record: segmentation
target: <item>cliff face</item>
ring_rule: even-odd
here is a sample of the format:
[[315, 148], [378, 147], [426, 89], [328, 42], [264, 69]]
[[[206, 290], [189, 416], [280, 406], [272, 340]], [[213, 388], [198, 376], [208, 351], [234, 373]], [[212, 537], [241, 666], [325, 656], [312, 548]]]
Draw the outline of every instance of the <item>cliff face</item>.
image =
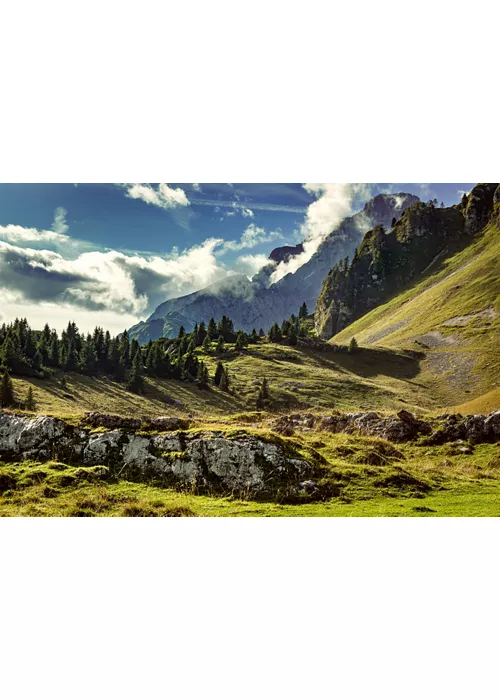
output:
[[390, 195], [378, 195], [366, 203], [362, 211], [345, 219], [323, 242], [308, 262], [303, 265], [294, 273], [290, 273], [274, 284], [269, 283], [276, 264], [302, 253], [302, 244], [277, 248], [270, 254], [270, 264], [266, 266], [250, 281], [243, 275], [235, 275], [204, 289], [185, 296], [169, 300], [160, 305], [149, 318], [130, 329], [130, 335], [142, 343], [162, 337], [171, 337], [176, 335], [181, 324], [189, 333], [197, 322], [203, 321], [207, 323], [211, 317], [219, 319], [225, 314], [232, 319], [236, 328], [250, 332], [254, 328], [267, 330], [275, 322], [279, 322], [297, 312], [304, 300], [310, 309], [314, 308], [324, 280], [332, 266], [347, 255], [352, 255], [362, 239], [364, 233], [377, 224], [389, 226], [393, 218], [399, 218], [408, 206], [419, 201], [415, 195], [404, 193]]
[[467, 198], [459, 205], [448, 208], [438, 208], [431, 204], [417, 203], [408, 208], [389, 233], [381, 226], [377, 226], [367, 233], [351, 261], [343, 260], [330, 271], [319, 296], [315, 312], [315, 325], [318, 335], [325, 339], [329, 339], [355, 320], [387, 300], [417, 279], [436, 262], [465, 246], [473, 235], [482, 229], [492, 216], [496, 184], [482, 184], [476, 186]]

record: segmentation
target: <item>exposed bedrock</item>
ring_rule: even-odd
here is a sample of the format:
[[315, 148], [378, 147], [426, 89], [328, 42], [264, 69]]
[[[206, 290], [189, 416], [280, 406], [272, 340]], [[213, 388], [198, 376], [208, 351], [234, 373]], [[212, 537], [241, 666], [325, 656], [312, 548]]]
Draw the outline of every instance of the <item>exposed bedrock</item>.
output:
[[162, 485], [188, 487], [199, 492], [210, 492], [223, 494], [234, 493], [250, 498], [289, 498], [308, 492], [307, 484], [314, 474], [313, 466], [279, 438], [270, 442], [242, 431], [229, 437], [218, 431], [187, 432], [181, 431], [145, 434], [116, 429], [95, 432], [69, 425], [62, 421], [49, 416], [29, 417], [3, 412], [0, 415], [0, 458], [4, 460], [30, 460], [43, 461], [53, 459], [89, 466], [102, 465], [109, 467], [113, 475], [140, 481], [149, 480]]

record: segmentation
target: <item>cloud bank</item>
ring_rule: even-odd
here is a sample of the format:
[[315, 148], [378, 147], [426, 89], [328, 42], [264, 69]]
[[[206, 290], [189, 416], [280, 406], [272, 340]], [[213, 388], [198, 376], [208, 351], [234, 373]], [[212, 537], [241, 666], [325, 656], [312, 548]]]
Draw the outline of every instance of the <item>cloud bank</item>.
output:
[[83, 253], [71, 260], [58, 252], [21, 247], [0, 241], [0, 278], [2, 282], [0, 293], [0, 304], [34, 305], [55, 304], [83, 310], [122, 314], [137, 320], [159, 303], [171, 297], [187, 294], [228, 276], [228, 271], [216, 260], [214, 250], [224, 242], [220, 239], [208, 239], [203, 244], [168, 257], [154, 256], [129, 255], [115, 251], [100, 252], [96, 251]]
[[305, 219], [299, 230], [299, 234], [303, 241], [304, 252], [278, 265], [271, 276], [271, 282], [276, 282], [289, 273], [293, 273], [310, 259], [325, 239], [340, 223], [343, 219], [351, 213], [353, 201], [356, 197], [363, 195], [365, 186], [351, 183], [342, 183], [338, 184], [306, 184], [302, 186], [309, 193], [318, 198], [308, 206]]

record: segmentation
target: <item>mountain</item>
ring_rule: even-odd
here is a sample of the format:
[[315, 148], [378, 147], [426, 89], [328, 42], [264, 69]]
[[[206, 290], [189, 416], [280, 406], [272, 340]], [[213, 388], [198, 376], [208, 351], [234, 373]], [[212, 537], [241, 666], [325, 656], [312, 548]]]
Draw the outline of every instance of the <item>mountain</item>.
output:
[[362, 211], [343, 220], [336, 229], [332, 231], [309, 260], [294, 273], [290, 273], [275, 283], [270, 280], [278, 262], [286, 262], [303, 252], [302, 243], [295, 246], [283, 246], [272, 251], [269, 263], [250, 281], [245, 275], [234, 275], [191, 294], [169, 300], [159, 305], [147, 320], [139, 323], [130, 329], [130, 336], [142, 343], [152, 339], [175, 336], [182, 325], [189, 333], [196, 323], [202, 321], [208, 322], [211, 317], [219, 319], [225, 314], [233, 320], [235, 328], [250, 332], [253, 328], [266, 330], [276, 321], [280, 322], [297, 311], [304, 300], [309, 308], [313, 308], [321, 291], [323, 280], [336, 262], [353, 254], [362, 239], [365, 232], [375, 225], [389, 226], [394, 218], [398, 219], [407, 207], [419, 201], [419, 197], [406, 193], [378, 195], [367, 202]]
[[419, 204], [408, 208], [392, 230], [386, 233], [376, 228], [367, 233], [351, 265], [346, 270], [340, 265], [334, 268], [326, 280], [316, 308], [315, 321], [317, 332], [335, 344], [347, 343], [353, 335], [360, 344], [416, 353], [420, 365], [419, 384], [425, 385], [451, 406], [457, 405], [466, 412], [468, 407], [485, 411], [498, 407], [500, 387], [500, 360], [498, 356], [498, 341], [500, 329], [500, 187], [496, 184], [479, 184], [459, 205], [445, 209]]

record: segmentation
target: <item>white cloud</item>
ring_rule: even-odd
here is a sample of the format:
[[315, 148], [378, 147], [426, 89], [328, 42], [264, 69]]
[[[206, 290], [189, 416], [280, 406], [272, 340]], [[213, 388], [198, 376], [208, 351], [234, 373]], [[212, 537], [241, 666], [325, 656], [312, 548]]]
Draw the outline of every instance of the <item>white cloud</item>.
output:
[[266, 254], [257, 254], [253, 255], [249, 254], [250, 255], [243, 255], [238, 257], [236, 261], [236, 265], [239, 269], [250, 277], [256, 274], [261, 269], [267, 265], [271, 264], [271, 262]]
[[70, 237], [55, 231], [40, 230], [35, 228], [26, 228], [19, 225], [10, 224], [6, 225], [0, 225], [0, 240], [16, 244], [31, 243], [41, 243], [45, 245], [50, 244], [65, 244], [71, 241]]
[[201, 187], [199, 183], [192, 183], [192, 186], [193, 190], [197, 192], [202, 192]]
[[457, 190], [457, 192], [461, 198], [462, 197], [465, 195], [469, 196], [470, 191], [461, 190]]
[[133, 199], [140, 199], [148, 204], [152, 204], [164, 209], [173, 209], [182, 206], [189, 206], [190, 202], [185, 193], [181, 188], [172, 188], [164, 183], [160, 183], [157, 188], [147, 184], [136, 184], [125, 185], [126, 191], [126, 196]]
[[125, 315], [127, 321], [120, 321], [121, 326], [130, 325], [159, 303], [169, 298], [193, 292], [227, 276], [229, 272], [216, 261], [214, 250], [224, 242], [220, 239], [208, 239], [202, 244], [180, 253], [174, 252], [170, 257], [129, 255], [112, 250], [105, 252], [96, 251], [83, 253], [74, 259], [69, 259], [54, 251], [18, 247], [5, 242], [0, 242], [0, 296], [3, 300], [2, 309], [6, 310], [5, 305], [23, 307], [23, 316], [27, 308], [47, 304], [55, 304], [65, 308], [86, 311], [90, 325], [95, 324], [94, 312], [104, 312], [118, 316]]
[[[295, 213], [304, 214], [308, 211], [306, 207], [290, 205], [259, 203], [251, 202], [252, 211], [272, 211], [288, 213]], [[202, 206], [213, 206], [217, 208], [224, 207], [234, 208], [236, 206], [247, 209], [246, 205], [238, 203], [232, 200], [200, 199], [197, 199], [194, 204]]]
[[346, 216], [351, 213], [352, 204], [355, 197], [369, 195], [365, 185], [345, 183], [337, 184], [303, 184], [304, 190], [318, 198], [308, 206], [304, 222], [300, 228], [300, 234], [303, 239], [304, 252], [278, 265], [271, 278], [272, 282], [276, 282], [287, 274], [295, 271], [309, 260], [324, 240]]
[[67, 210], [62, 207], [58, 207], [54, 213], [54, 219], [52, 227], [52, 230], [60, 234], [66, 234], [69, 229], [69, 227], [66, 222]]
[[251, 209], [247, 208], [242, 208], [241, 212], [243, 217], [246, 218], [252, 218], [254, 217], [254, 213]]
[[269, 242], [279, 238], [283, 238], [281, 231], [267, 231], [263, 228], [259, 227], [252, 223], [246, 229], [241, 236], [239, 241], [225, 241], [222, 246], [224, 252], [232, 250], [239, 250], [247, 248], [252, 248], [262, 243]]

